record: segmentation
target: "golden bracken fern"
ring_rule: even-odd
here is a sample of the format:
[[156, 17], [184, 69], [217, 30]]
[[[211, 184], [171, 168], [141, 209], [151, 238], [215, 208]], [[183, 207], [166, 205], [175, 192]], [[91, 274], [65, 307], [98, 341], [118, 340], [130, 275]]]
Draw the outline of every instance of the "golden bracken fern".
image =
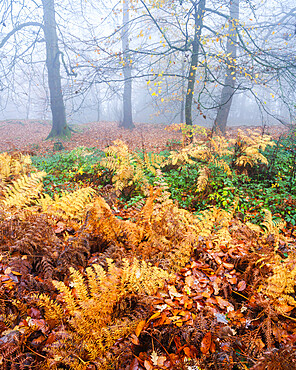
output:
[[284, 313], [291, 310], [296, 307], [295, 293], [296, 279], [296, 255], [292, 255], [284, 261], [280, 256], [274, 256], [273, 262], [271, 266], [272, 270], [272, 275], [266, 279], [262, 292], [264, 294], [268, 297], [272, 299], [272, 303], [273, 307], [276, 311], [280, 313]]
[[53, 200], [48, 194], [43, 195], [38, 201], [38, 204], [41, 208], [42, 212], [47, 214], [53, 216], [58, 219], [65, 219], [63, 220], [74, 219], [80, 221], [84, 219], [86, 214], [89, 207], [92, 203], [95, 192], [91, 187], [85, 187], [69, 193], [64, 192], [61, 196], [55, 195]]
[[109, 368], [112, 360], [112, 353], [108, 353], [109, 349], [118, 339], [131, 333], [135, 328], [140, 318], [125, 316], [123, 311], [120, 316], [116, 313], [117, 305], [132, 294], [138, 297], [146, 296], [155, 294], [158, 289], [163, 287], [165, 281], [170, 278], [169, 274], [165, 271], [149, 264], [144, 261], [140, 262], [136, 258], [132, 261], [124, 260], [121, 268], [116, 267], [112, 260], [107, 260], [108, 267], [105, 271], [101, 265], [94, 265], [86, 269], [86, 278], [76, 270], [70, 267], [71, 277], [71, 288], [59, 281], [52, 282], [60, 293], [63, 307], [67, 315], [63, 317], [61, 309], [58, 304], [43, 295], [38, 296], [39, 305], [44, 308], [46, 317], [63, 322], [65, 327], [61, 332], [58, 340], [47, 348], [49, 355], [44, 368], [49, 368], [56, 362], [66, 365], [75, 370], [84, 368], [87, 363], [91, 362], [96, 364], [100, 369]]
[[119, 194], [129, 187], [134, 186], [139, 186], [145, 194], [148, 188], [148, 183], [144, 173], [143, 162], [136, 154], [131, 152], [126, 144], [120, 140], [114, 141], [112, 146], [110, 146], [104, 150], [106, 155], [106, 157], [101, 160], [101, 165], [105, 167], [112, 172], [112, 181], [118, 194]]
[[256, 164], [260, 163], [265, 164], [269, 164], [266, 158], [260, 151], [260, 150], [264, 151], [267, 146], [272, 146], [276, 143], [272, 141], [269, 136], [263, 135], [263, 136], [256, 132], [249, 130], [245, 133], [241, 130], [238, 130], [238, 138], [231, 141], [234, 145], [234, 161], [236, 166], [240, 171], [247, 172], [248, 168], [252, 167]]
[[11, 208], [14, 207], [19, 209], [31, 205], [35, 203], [38, 198], [43, 187], [42, 179], [47, 174], [44, 172], [37, 172], [27, 175], [25, 174], [20, 177], [4, 187], [2, 191], [2, 196], [0, 201], [2, 205], [7, 208]]
[[20, 176], [31, 172], [33, 168], [30, 156], [18, 153], [11, 155], [5, 152], [0, 154], [0, 186], [2, 182], [3, 183], [9, 182], [17, 177], [15, 176]]

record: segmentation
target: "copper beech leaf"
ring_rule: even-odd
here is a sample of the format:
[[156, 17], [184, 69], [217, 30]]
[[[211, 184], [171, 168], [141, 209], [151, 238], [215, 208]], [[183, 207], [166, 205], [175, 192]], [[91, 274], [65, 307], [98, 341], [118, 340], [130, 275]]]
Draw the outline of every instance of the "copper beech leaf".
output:
[[183, 350], [184, 350], [184, 352], [188, 358], [191, 358], [192, 357], [190, 348], [186, 346]]
[[138, 338], [141, 332], [145, 326], [146, 325], [146, 321], [145, 320], [141, 320], [138, 324], [136, 329], [135, 332], [135, 333]]
[[211, 332], [207, 332], [209, 333], [206, 333], [203, 339], [202, 338], [200, 349], [203, 354], [207, 354], [211, 348], [212, 338]]
[[144, 361], [144, 366], [146, 370], [153, 370], [153, 365], [147, 360]]
[[138, 370], [139, 368], [139, 363], [138, 359], [135, 358], [130, 365], [129, 370]]
[[219, 296], [214, 297], [216, 298], [217, 303], [219, 306], [219, 307], [223, 309], [223, 308], [228, 307], [232, 309], [233, 309], [233, 305], [231, 303]]
[[161, 312], [157, 312], [151, 316], [148, 321], [149, 322], [157, 318], [161, 315]]
[[139, 342], [138, 336], [134, 335], [136, 334], [131, 334], [131, 342], [136, 345], [140, 345], [140, 340]]
[[238, 291], [242, 291], [246, 289], [246, 282], [243, 280], [239, 282], [237, 286], [238, 290]]
[[210, 352], [213, 353], [216, 351], [216, 346], [214, 341], [212, 339], [210, 347]]

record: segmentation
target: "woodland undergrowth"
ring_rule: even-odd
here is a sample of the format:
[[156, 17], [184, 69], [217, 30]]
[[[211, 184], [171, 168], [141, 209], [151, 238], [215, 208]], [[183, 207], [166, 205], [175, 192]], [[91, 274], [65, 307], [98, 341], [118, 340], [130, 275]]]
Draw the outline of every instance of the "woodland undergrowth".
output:
[[[296, 264], [295, 241], [292, 216], [281, 209], [277, 213], [266, 207], [259, 196], [247, 207], [249, 194], [243, 192], [246, 186], [259, 180], [271, 189], [285, 188], [285, 174], [281, 184], [277, 171], [279, 161], [275, 151], [280, 146], [265, 135], [240, 132], [235, 139], [211, 137], [205, 131], [198, 138], [186, 131], [186, 137], [177, 150], [160, 154], [130, 151], [125, 143], [117, 141], [107, 148], [87, 172], [81, 167], [70, 174], [74, 186], [71, 192], [61, 189], [55, 192], [45, 186], [47, 173], [34, 167], [30, 156], [19, 153], [0, 153], [0, 369], [131, 369], [201, 369], [296, 369]], [[291, 186], [289, 197], [280, 200], [293, 205], [293, 190]], [[78, 149], [87, 157], [90, 151]], [[186, 174], [183, 187], [180, 179]], [[187, 195], [188, 203], [181, 201]]]

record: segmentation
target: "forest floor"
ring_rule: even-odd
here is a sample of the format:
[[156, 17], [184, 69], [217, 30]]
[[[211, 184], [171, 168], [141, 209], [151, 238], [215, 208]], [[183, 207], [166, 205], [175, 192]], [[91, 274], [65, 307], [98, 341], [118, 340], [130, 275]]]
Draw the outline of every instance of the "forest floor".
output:
[[286, 130], [283, 126], [243, 128], [235, 127], [228, 129], [227, 139], [199, 130], [197, 139], [189, 146], [177, 129], [168, 131], [165, 125], [137, 124], [133, 131], [128, 131], [111, 122], [95, 122], [77, 126], [70, 140], [63, 142], [66, 151], [53, 151], [55, 141], [44, 141], [52, 126], [46, 121], [0, 120], [0, 370], [38, 369], [65, 370], [294, 370], [296, 366], [296, 146], [294, 132], [282, 136]]
[[[167, 148], [175, 142], [182, 139], [182, 134], [176, 131], [170, 132], [165, 129], [166, 125], [160, 124], [136, 123], [134, 130], [130, 131], [118, 127], [118, 123], [104, 121], [102, 122], [93, 122], [74, 126], [77, 132], [73, 133], [71, 139], [63, 142], [65, 149], [70, 150], [80, 146], [93, 147], [100, 149], [106, 148], [115, 140], [119, 139], [125, 142], [131, 150], [144, 149], [148, 152], [151, 151], [158, 152]], [[35, 120], [6, 120], [0, 122], [0, 151], [13, 151], [17, 150], [31, 154], [43, 154], [52, 150], [54, 141], [49, 140], [45, 140], [51, 130], [51, 125], [49, 121]], [[265, 133], [269, 133], [275, 138], [287, 130], [282, 125], [280, 126], [270, 126], [265, 129]], [[238, 128], [244, 128], [247, 126], [238, 126], [227, 129], [230, 136], [236, 135]], [[258, 128], [262, 130], [262, 126], [250, 126], [247, 128]]]

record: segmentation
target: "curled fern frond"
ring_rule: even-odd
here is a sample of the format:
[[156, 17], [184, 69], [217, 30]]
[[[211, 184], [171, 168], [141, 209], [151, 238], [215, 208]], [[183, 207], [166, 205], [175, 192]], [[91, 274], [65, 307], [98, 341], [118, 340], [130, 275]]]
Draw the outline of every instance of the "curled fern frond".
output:
[[273, 219], [271, 211], [267, 210], [269, 209], [264, 209], [265, 216], [263, 221], [261, 224], [264, 230], [265, 228], [266, 232], [266, 233], [270, 234], [274, 233], [278, 234], [280, 230], [284, 228], [285, 226], [285, 222], [284, 222], [280, 219], [275, 220]]

